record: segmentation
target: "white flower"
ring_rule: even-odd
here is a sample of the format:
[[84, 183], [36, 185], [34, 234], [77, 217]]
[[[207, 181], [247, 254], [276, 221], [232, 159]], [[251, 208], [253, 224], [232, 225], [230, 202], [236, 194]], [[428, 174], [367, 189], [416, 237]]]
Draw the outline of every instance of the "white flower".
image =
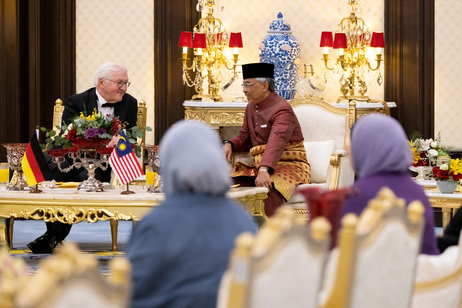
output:
[[430, 142], [432, 143], [430, 144], [432, 148], [438, 148], [438, 142], [436, 141], [432, 141], [434, 142]]
[[74, 124], [71, 123], [67, 128], [63, 135], [66, 136], [67, 136], [68, 132], [74, 128]]
[[448, 170], [448, 168], [449, 168], [447, 164], [445, 164], [445, 163], [441, 165], [440, 168], [442, 170]]
[[430, 157], [434, 157], [438, 156], [438, 151], [434, 149], [430, 149], [428, 152], [428, 153]]
[[418, 152], [424, 152], [429, 150], [430, 146], [430, 145], [433, 141], [432, 139], [428, 139], [426, 140], [420, 139], [418, 143], [418, 149], [417, 147]]

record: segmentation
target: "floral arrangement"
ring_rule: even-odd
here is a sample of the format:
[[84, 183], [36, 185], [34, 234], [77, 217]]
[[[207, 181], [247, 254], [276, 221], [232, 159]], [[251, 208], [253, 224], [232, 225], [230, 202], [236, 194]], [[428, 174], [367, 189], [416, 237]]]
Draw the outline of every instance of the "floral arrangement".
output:
[[[105, 139], [109, 141], [106, 144], [116, 136], [118, 135], [122, 124], [118, 117], [109, 116], [105, 116], [97, 112], [95, 108], [91, 115], [86, 115], [86, 112], [82, 112], [73, 118], [70, 124], [56, 127], [59, 131], [64, 133], [59, 134], [54, 130], [46, 131], [48, 130], [42, 126], [41, 130], [46, 132], [46, 146], [43, 145], [42, 149], [47, 151], [51, 150], [54, 146], [59, 146], [65, 149], [72, 149], [76, 143], [83, 141], [94, 142]], [[136, 138], [142, 138], [145, 133], [135, 126], [125, 132], [131, 144], [136, 144]], [[135, 152], [138, 157], [141, 157], [141, 148], [137, 145], [135, 145]], [[146, 131], [151, 131], [150, 127], [146, 127]]]
[[457, 181], [461, 179], [462, 179], [462, 161], [458, 159], [454, 159], [450, 160], [449, 165], [446, 163], [444, 163], [439, 166], [435, 166], [432, 170], [432, 174], [434, 179], [436, 180]]
[[75, 142], [84, 139], [94, 139], [98, 138], [103, 139], [112, 139], [115, 134], [116, 136], [120, 123], [119, 117], [104, 116], [100, 113], [96, 113], [96, 108], [90, 116], [86, 116], [82, 111], [78, 117], [75, 117], [69, 125], [65, 125], [60, 129], [64, 131], [62, 138], [65, 138], [63, 145], [69, 147]]
[[431, 139], [423, 139], [420, 133], [414, 132], [411, 137], [411, 141], [409, 143], [414, 158], [413, 165], [414, 167], [423, 166], [432, 166], [436, 165], [437, 157], [440, 156], [450, 156], [450, 151], [441, 144], [441, 137], [439, 132], [436, 140]]

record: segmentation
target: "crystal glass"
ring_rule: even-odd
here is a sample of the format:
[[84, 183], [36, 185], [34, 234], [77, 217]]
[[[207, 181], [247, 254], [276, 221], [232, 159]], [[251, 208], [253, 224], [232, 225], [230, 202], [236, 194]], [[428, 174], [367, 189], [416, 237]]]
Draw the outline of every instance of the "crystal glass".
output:
[[145, 145], [144, 147], [147, 149], [148, 153], [148, 164], [151, 168], [151, 170], [157, 174], [158, 185], [148, 186], [148, 192], [158, 193], [162, 192], [162, 183], [160, 173], [160, 167], [159, 150], [159, 146], [157, 145]]
[[0, 163], [0, 190], [4, 190], [9, 180], [9, 168], [7, 163]]
[[21, 165], [23, 157], [29, 143], [7, 143], [3, 144], [7, 151], [7, 159], [9, 168], [13, 170], [14, 174], [12, 180], [7, 186], [7, 190], [24, 190], [24, 188], [28, 187], [27, 183], [23, 174], [22, 167]]

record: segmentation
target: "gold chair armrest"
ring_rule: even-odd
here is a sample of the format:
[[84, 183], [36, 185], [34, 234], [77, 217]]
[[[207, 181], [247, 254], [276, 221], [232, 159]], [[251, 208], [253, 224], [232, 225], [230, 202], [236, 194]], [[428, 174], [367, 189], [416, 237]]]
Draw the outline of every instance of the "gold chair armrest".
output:
[[332, 154], [331, 154], [330, 158], [331, 172], [328, 187], [329, 190], [334, 190], [338, 188], [340, 176], [341, 158], [344, 157], [349, 156], [347, 152], [343, 150], [339, 150]]

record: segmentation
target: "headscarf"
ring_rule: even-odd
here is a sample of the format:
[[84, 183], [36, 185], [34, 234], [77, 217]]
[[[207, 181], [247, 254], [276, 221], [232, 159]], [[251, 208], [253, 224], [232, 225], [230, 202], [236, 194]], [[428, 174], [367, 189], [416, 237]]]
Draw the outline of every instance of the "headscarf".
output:
[[178, 122], [171, 128], [170, 128], [160, 142], [160, 165], [163, 184], [163, 191], [167, 197], [172, 195], [186, 193], [216, 195], [223, 195], [230, 189], [231, 181], [229, 174], [230, 167], [222, 151], [220, 139], [217, 133], [205, 124], [193, 121], [183, 121]]
[[400, 123], [391, 117], [379, 114], [375, 114], [359, 119], [352, 129], [351, 138], [351, 152], [355, 171], [359, 178], [382, 171], [395, 172], [402, 172], [407, 170], [412, 163], [413, 159], [405, 133]]

